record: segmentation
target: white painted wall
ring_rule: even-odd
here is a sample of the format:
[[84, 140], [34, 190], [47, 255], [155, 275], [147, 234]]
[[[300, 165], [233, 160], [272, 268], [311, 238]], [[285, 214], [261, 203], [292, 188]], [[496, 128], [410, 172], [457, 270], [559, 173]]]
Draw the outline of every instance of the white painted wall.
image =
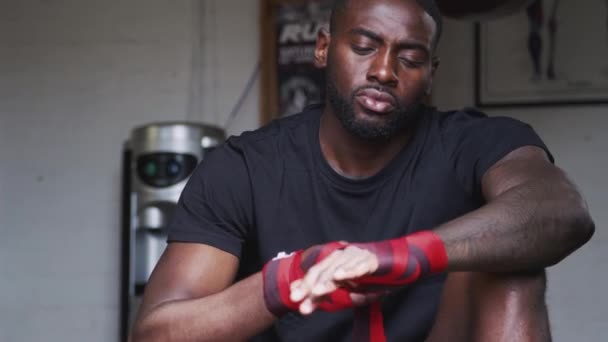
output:
[[[502, 115], [511, 116], [531, 124], [545, 141], [555, 156], [557, 165], [564, 169], [580, 188], [587, 200], [593, 217], [597, 225], [596, 234], [588, 244], [561, 263], [549, 270], [549, 281], [548, 302], [555, 341], [606, 341], [605, 331], [608, 320], [608, 301], [605, 296], [608, 285], [608, 232], [605, 228], [608, 221], [608, 183], [605, 178], [608, 167], [608, 156], [605, 151], [608, 146], [608, 106], [561, 106], [540, 108], [496, 109], [486, 111], [491, 115]], [[474, 105], [474, 38], [473, 24], [448, 21], [440, 48], [442, 63], [435, 82], [435, 102], [442, 110]]]
[[[222, 126], [258, 60], [258, 1], [236, 0], [204, 0], [199, 4], [189, 0], [105, 0], [9, 0], [0, 2], [0, 234], [0, 341], [115, 341], [118, 335], [120, 157], [122, 145], [133, 126], [160, 120], [198, 120]], [[603, 152], [608, 143], [606, 106], [494, 111], [490, 114], [512, 115], [532, 124], [554, 152], [558, 163], [577, 181], [587, 198], [598, 227], [597, 235], [587, 246], [550, 271], [549, 302], [556, 341], [600, 341], [608, 314], [604, 289], [608, 287], [604, 264], [608, 261], [606, 224], [608, 185], [602, 177], [608, 165], [608, 158]], [[435, 101], [443, 108], [470, 106], [473, 100], [473, 26], [449, 21], [441, 47], [443, 64], [437, 76]], [[227, 132], [236, 133], [258, 126], [258, 84]], [[204, 38], [197, 44], [197, 29], [201, 28]]]
[[[122, 145], [134, 126], [160, 120], [198, 120], [222, 126], [258, 60], [258, 6], [256, 1], [218, 0], [203, 2], [204, 53], [196, 53], [198, 6], [193, 1], [157, 0], [7, 0], [0, 3], [0, 341], [12, 342], [33, 341], [117, 341], [119, 324], [119, 235], [120, 164]], [[256, 127], [259, 118], [256, 87], [245, 103], [241, 115], [230, 128], [231, 133]], [[192, 77], [193, 56], [195, 65], [201, 64]], [[198, 104], [189, 94], [201, 95]]]

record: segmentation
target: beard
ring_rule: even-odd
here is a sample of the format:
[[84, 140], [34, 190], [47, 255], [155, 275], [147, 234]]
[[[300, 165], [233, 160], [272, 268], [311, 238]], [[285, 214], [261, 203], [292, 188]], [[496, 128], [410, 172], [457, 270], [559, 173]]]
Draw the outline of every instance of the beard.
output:
[[[336, 116], [345, 129], [362, 140], [373, 143], [381, 143], [389, 141], [394, 137], [402, 133], [420, 118], [422, 103], [418, 101], [407, 107], [393, 95], [389, 90], [382, 86], [375, 86], [371, 85], [358, 87], [351, 92], [349, 96], [345, 96], [341, 94], [336, 85], [332, 73], [332, 68], [328, 64], [326, 79], [326, 98], [331, 106]], [[382, 114], [387, 116], [387, 120], [383, 122], [371, 122], [364, 120], [357, 119], [354, 108], [356, 99], [356, 95], [361, 89], [372, 88], [390, 94], [393, 98], [395, 107], [390, 113]]]

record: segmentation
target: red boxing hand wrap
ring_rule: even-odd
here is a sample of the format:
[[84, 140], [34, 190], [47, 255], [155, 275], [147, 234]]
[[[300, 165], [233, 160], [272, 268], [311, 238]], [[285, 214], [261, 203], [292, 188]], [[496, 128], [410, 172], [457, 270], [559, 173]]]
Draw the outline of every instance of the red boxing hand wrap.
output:
[[266, 306], [270, 312], [279, 317], [290, 311], [297, 310], [298, 304], [290, 300], [290, 289], [289, 285], [294, 281], [303, 277], [303, 272], [299, 266], [301, 258], [302, 251], [297, 251], [286, 257], [273, 259], [266, 264], [263, 269], [263, 293]]
[[376, 255], [378, 259], [379, 265], [378, 269], [371, 275], [359, 278], [355, 282], [362, 285], [396, 286], [409, 284], [422, 277], [442, 272], [447, 268], [447, 254], [442, 240], [434, 233], [430, 231], [422, 231], [404, 237], [373, 243], [358, 243], [350, 244], [368, 250]]
[[[325, 258], [337, 249], [345, 248], [346, 244], [338, 242], [333, 242], [323, 245], [315, 246], [305, 251], [300, 250], [282, 258], [276, 258], [269, 261], [263, 268], [263, 291], [265, 303], [269, 311], [278, 317], [283, 315], [290, 311], [297, 311], [299, 303], [293, 302], [290, 298], [290, 284], [296, 280], [302, 279], [308, 269]], [[353, 305], [349, 292], [344, 289], [339, 289], [329, 294], [326, 300], [318, 303], [318, 309], [326, 311], [336, 311], [352, 307]]]

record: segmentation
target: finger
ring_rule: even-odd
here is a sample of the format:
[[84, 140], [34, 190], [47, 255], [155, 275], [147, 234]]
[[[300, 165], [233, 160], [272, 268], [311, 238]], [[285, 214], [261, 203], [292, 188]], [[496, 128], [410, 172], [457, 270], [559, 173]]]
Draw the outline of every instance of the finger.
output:
[[[302, 301], [305, 297], [313, 296], [313, 290], [316, 286], [319, 292], [318, 284], [319, 280], [326, 268], [331, 266], [331, 261], [339, 258], [339, 255], [331, 255], [326, 259], [325, 259], [320, 263], [312, 267], [308, 272], [303, 279], [292, 282], [291, 288], [290, 299], [295, 302]], [[323, 294], [332, 291], [332, 287], [328, 285], [327, 290], [323, 291]]]
[[299, 306], [299, 310], [302, 315], [308, 315], [312, 313], [313, 313], [317, 306], [315, 302], [310, 298], [306, 298]]
[[312, 266], [305, 275], [303, 279], [302, 278], [302, 283], [301, 287], [306, 288], [306, 290], [310, 291], [318, 281], [320, 277], [326, 268], [330, 267], [334, 260], [338, 259], [342, 253], [342, 251], [335, 251], [326, 258], [320, 262]]
[[337, 281], [342, 281], [346, 280], [359, 278], [366, 275], [373, 274], [377, 267], [376, 268], [377, 263], [374, 262], [367, 259], [362, 260], [351, 268], [347, 270], [342, 270], [341, 272], [337, 272], [335, 279]]
[[360, 250], [356, 257], [354, 257], [347, 263], [342, 266], [342, 268], [337, 270], [335, 276], [334, 280], [341, 280], [352, 279], [360, 277], [366, 275], [371, 274], [377, 270], [378, 266], [378, 261], [376, 255], [366, 250]]
[[333, 259], [331, 263], [326, 266], [320, 273], [316, 283], [312, 288], [312, 296], [320, 296], [325, 295], [337, 289], [338, 285], [333, 281], [336, 270], [340, 268], [345, 264], [348, 263], [356, 252], [344, 250], [337, 258]]
[[[369, 256], [361, 253], [350, 259], [347, 263], [343, 264], [340, 268], [336, 270], [334, 277], [335, 280], [343, 280], [355, 278], [361, 271], [362, 265], [366, 265], [366, 269], [371, 268], [367, 265], [370, 265]], [[357, 269], [357, 274], [352, 273]]]
[[290, 298], [293, 302], [297, 302], [303, 299], [306, 295], [306, 293], [300, 289], [302, 285], [302, 281], [303, 280], [300, 279], [296, 280], [290, 284]]
[[342, 253], [342, 250], [337, 250], [332, 252], [329, 256], [317, 264], [316, 264], [310, 268], [302, 280], [302, 282], [297, 289], [296, 294], [298, 295], [296, 301], [301, 300], [310, 294], [312, 289], [316, 284], [320, 275], [335, 259], [339, 258]]
[[331, 274], [330, 274], [328, 279], [323, 279], [318, 282], [313, 288], [310, 295], [314, 299], [319, 297], [324, 296], [338, 289], [338, 284], [332, 280]]
[[355, 263], [362, 262], [367, 259], [371, 259], [371, 254], [367, 251], [354, 246], [345, 248], [342, 254], [323, 270], [319, 276], [317, 283], [312, 290], [312, 296], [320, 296], [328, 294], [337, 289], [341, 285], [335, 281], [335, 276], [338, 271], [345, 268], [346, 265], [355, 261]]

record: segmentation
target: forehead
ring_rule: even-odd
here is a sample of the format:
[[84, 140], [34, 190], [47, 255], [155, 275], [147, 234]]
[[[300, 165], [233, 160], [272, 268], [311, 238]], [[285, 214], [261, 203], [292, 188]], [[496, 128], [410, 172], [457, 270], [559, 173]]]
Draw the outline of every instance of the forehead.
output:
[[414, 0], [349, 0], [342, 12], [339, 16], [337, 33], [346, 33], [355, 28], [362, 27], [379, 34], [388, 39], [395, 39], [397, 40], [408, 39], [430, 44], [435, 33], [436, 27], [434, 20]]

